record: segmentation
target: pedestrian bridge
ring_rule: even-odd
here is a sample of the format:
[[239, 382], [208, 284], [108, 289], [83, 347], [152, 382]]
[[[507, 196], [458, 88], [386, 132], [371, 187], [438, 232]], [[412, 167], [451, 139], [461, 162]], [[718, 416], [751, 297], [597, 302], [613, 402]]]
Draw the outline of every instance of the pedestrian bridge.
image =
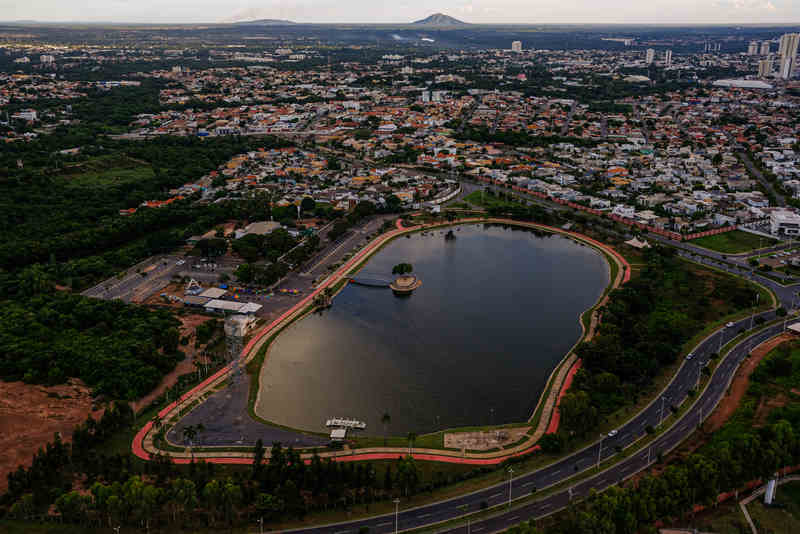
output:
[[386, 279], [378, 276], [365, 275], [365, 276], [350, 277], [349, 279], [351, 283], [365, 286], [376, 287], [389, 287], [393, 280]]

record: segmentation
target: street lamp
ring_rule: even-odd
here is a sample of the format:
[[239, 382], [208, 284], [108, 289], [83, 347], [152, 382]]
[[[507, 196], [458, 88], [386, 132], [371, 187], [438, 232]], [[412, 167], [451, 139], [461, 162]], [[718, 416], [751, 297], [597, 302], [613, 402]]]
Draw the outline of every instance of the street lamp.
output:
[[395, 506], [395, 534], [397, 534], [398, 530], [398, 526], [399, 508], [400, 499], [399, 498], [395, 498], [393, 502], [394, 502]]
[[600, 439], [598, 451], [597, 465], [597, 469], [599, 472], [600, 466], [602, 448], [603, 441], [605, 436], [601, 434]]
[[508, 470], [509, 476], [509, 500], [508, 504], [510, 509], [512, 497], [512, 488], [513, 472], [513, 468], [509, 466]]
[[662, 396], [661, 402], [662, 401], [658, 425], [660, 426], [663, 422], [663, 417], [664, 407], [665, 403], [668, 398], [667, 396]]

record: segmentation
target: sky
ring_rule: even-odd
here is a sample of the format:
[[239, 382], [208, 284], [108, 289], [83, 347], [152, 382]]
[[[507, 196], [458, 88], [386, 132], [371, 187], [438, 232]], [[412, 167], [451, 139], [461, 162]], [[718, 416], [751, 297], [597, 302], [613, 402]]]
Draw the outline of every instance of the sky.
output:
[[27, 20], [62, 22], [66, 21], [142, 23], [212, 23], [269, 18], [312, 23], [404, 23], [423, 18], [435, 12], [441, 12], [471, 23], [587, 23], [730, 24], [761, 23], [792, 24], [800, 22], [800, 0], [502, 0], [395, 0], [390, 2], [370, 0], [0, 0], [0, 21]]

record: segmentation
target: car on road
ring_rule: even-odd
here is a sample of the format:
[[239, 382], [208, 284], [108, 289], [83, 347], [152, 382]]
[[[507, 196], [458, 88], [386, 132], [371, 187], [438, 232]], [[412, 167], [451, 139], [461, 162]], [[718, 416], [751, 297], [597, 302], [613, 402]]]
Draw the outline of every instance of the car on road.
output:
[[730, 328], [734, 327], [734, 323], [733, 322], [729, 322], [725, 324], [726, 328]]
[[608, 437], [613, 437], [617, 435], [619, 430], [615, 429], [613, 430], [612, 430], [608, 433]]
[[185, 260], [178, 260], [176, 263], [176, 265], [180, 266], [185, 264]]
[[693, 353], [689, 353], [686, 357], [687, 362], [688, 360], [692, 360], [693, 356], [694, 356]]

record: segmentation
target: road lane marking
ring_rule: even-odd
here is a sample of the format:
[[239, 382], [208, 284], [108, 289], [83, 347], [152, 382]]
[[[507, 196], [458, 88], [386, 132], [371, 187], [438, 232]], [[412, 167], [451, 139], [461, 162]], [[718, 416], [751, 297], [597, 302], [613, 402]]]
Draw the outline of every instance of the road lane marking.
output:
[[522, 484], [522, 487], [525, 487], [533, 485], [533, 482], [529, 482]]
[[423, 514], [416, 516], [421, 519], [424, 518], [428, 517], [432, 515], [432, 513], [426, 513], [428, 514]]
[[508, 521], [515, 521], [519, 520], [519, 516], [516, 516], [509, 518]]
[[377, 527], [381, 527], [385, 526], [392, 525], [392, 522], [387, 522], [383, 523], [376, 525]]
[[502, 497], [503, 495], [502, 493], [498, 493], [489, 497], [489, 499], [495, 498], [498, 497]]

